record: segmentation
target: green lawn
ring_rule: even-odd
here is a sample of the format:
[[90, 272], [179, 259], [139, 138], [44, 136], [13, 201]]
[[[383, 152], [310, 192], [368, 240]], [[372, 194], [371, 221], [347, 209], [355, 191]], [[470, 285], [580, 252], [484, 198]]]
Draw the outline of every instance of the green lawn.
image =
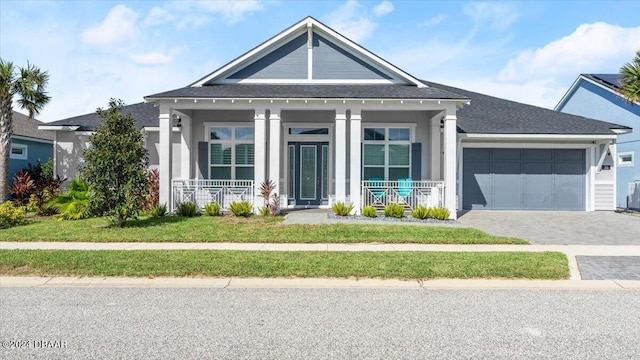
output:
[[568, 263], [565, 255], [557, 252], [532, 253], [524, 252], [491, 252], [483, 253], [461, 252], [288, 252], [266, 251], [151, 250], [139, 251], [79, 251], [57, 250], [0, 250], [0, 275], [93, 276], [121, 276], [138, 277], [159, 276], [192, 277], [196, 276], [219, 277], [280, 277], [418, 279], [451, 278], [563, 279], [567, 279], [569, 275]]
[[201, 217], [187, 218], [171, 217], [148, 218], [129, 222], [125, 228], [110, 227], [107, 220], [103, 218], [69, 221], [59, 221], [52, 219], [44, 219], [34, 220], [26, 225], [0, 230], [0, 238], [4, 241], [52, 241], [123, 242], [207, 242], [282, 243], [370, 243], [374, 242], [389, 243], [454, 244], [527, 244], [528, 242], [518, 239], [490, 235], [476, 229], [440, 227], [436, 226], [386, 225], [347, 224], [303, 225], [282, 225], [282, 217], [262, 217], [238, 218], [230, 216], [220, 217]]

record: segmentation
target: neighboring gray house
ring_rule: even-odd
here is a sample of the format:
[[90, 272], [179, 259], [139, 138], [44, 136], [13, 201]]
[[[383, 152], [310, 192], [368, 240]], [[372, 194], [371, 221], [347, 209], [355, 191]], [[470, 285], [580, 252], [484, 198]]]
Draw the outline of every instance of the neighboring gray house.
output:
[[[612, 154], [617, 170], [609, 173], [615, 177], [617, 187], [616, 206], [622, 208], [626, 207], [640, 209], [640, 160], [636, 157], [640, 156], [640, 103], [631, 103], [624, 100], [619, 93], [621, 87], [618, 74], [581, 74], [576, 80], [558, 104], [555, 109], [561, 112], [583, 116], [624, 125], [634, 129], [631, 133], [620, 134], [616, 142], [616, 153]], [[598, 173], [609, 164], [604, 164], [597, 169]]]
[[[267, 179], [275, 180], [282, 207], [328, 207], [339, 201], [352, 203], [358, 213], [363, 205], [383, 206], [393, 202], [413, 208], [419, 205], [448, 207], [454, 220], [459, 209], [611, 210], [615, 208], [615, 182], [604, 172], [595, 171], [601, 162], [607, 162], [609, 150], [614, 152], [617, 134], [629, 131], [627, 127], [523, 104], [417, 79], [309, 16], [189, 86], [144, 97], [147, 103], [128, 106], [124, 111], [131, 113], [145, 132], [152, 165], [158, 167], [160, 174], [160, 201], [173, 209], [181, 202], [194, 201], [201, 206], [214, 201], [226, 208], [230, 201], [243, 199], [262, 204], [257, 187]], [[100, 121], [93, 114], [53, 122], [40, 128], [56, 131], [56, 169], [59, 174], [69, 176], [74, 173], [89, 133]]]
[[39, 130], [37, 126], [45, 124], [37, 120], [29, 120], [27, 116], [15, 111], [13, 113], [13, 134], [11, 137], [11, 146], [9, 160], [9, 185], [14, 177], [20, 170], [28, 168], [28, 164], [36, 165], [38, 158], [43, 163], [49, 160], [52, 156], [52, 146], [54, 138], [54, 134], [48, 131]]

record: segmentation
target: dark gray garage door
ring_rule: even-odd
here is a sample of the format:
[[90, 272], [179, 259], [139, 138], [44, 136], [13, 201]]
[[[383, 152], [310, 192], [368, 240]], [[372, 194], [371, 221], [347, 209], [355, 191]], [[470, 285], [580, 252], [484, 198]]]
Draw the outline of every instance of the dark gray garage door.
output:
[[581, 210], [585, 210], [585, 150], [572, 149], [488, 149], [465, 148], [463, 154], [463, 209], [478, 209]]

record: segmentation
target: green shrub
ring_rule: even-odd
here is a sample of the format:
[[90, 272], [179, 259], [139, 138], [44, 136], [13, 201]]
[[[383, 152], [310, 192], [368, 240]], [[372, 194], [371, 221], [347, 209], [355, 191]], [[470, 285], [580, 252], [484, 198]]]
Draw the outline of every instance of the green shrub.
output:
[[207, 216], [220, 216], [222, 215], [220, 206], [217, 202], [214, 202], [207, 204], [204, 209]]
[[430, 216], [431, 208], [427, 208], [421, 205], [417, 207], [412, 211], [412, 216], [417, 219], [426, 219]]
[[341, 216], [349, 216], [355, 206], [352, 204], [347, 205], [346, 206], [344, 202], [336, 202], [332, 207], [333, 210], [336, 215]]
[[266, 206], [259, 208], [259, 212], [261, 216], [265, 217], [270, 215], [270, 208]]
[[11, 201], [6, 201], [0, 205], [0, 229], [4, 229], [23, 224], [26, 222], [25, 218], [26, 208], [22, 207], [15, 206]]
[[384, 216], [389, 217], [400, 218], [404, 217], [404, 213], [405, 209], [403, 205], [392, 203], [390, 203], [385, 207], [384, 212]]
[[162, 204], [164, 205], [157, 205], [152, 209], [151, 214], [152, 217], [164, 217], [167, 213], [167, 208], [166, 204]]
[[196, 204], [193, 202], [183, 202], [178, 205], [176, 212], [178, 216], [185, 217], [193, 217], [197, 215], [198, 215], [198, 210]]
[[232, 202], [229, 207], [234, 216], [247, 217], [251, 216], [253, 212], [253, 207], [250, 202], [245, 200], [245, 201], [236, 202]]
[[76, 177], [70, 184], [67, 192], [60, 194], [47, 205], [53, 208], [59, 213], [56, 217], [59, 220], [75, 220], [84, 219], [90, 217], [90, 198], [87, 183], [80, 177]]
[[366, 217], [375, 218], [376, 216], [376, 211], [375, 207], [368, 205], [370, 206], [364, 206], [362, 209], [362, 215]]
[[450, 215], [450, 211], [446, 208], [442, 207], [438, 207], [431, 210], [430, 215], [433, 218], [441, 220], [446, 220], [448, 219]]

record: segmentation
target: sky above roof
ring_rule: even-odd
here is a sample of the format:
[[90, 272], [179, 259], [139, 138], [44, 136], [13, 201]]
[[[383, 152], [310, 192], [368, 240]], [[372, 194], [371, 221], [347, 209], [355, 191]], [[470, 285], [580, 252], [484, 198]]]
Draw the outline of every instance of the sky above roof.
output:
[[49, 72], [50, 78], [48, 89], [52, 99], [38, 117], [42, 121], [52, 121], [92, 112], [98, 107], [106, 107], [110, 97], [119, 98], [130, 104], [142, 101], [144, 96], [185, 86], [218, 68], [305, 17], [310, 15], [402, 69], [419, 78], [552, 109], [580, 73], [616, 73], [623, 64], [630, 61], [640, 45], [640, 1], [465, 2], [461, 1], [151, 1], [28, 1], [2, 0], [0, 4], [0, 54], [3, 60], [22, 66], [29, 62]]

